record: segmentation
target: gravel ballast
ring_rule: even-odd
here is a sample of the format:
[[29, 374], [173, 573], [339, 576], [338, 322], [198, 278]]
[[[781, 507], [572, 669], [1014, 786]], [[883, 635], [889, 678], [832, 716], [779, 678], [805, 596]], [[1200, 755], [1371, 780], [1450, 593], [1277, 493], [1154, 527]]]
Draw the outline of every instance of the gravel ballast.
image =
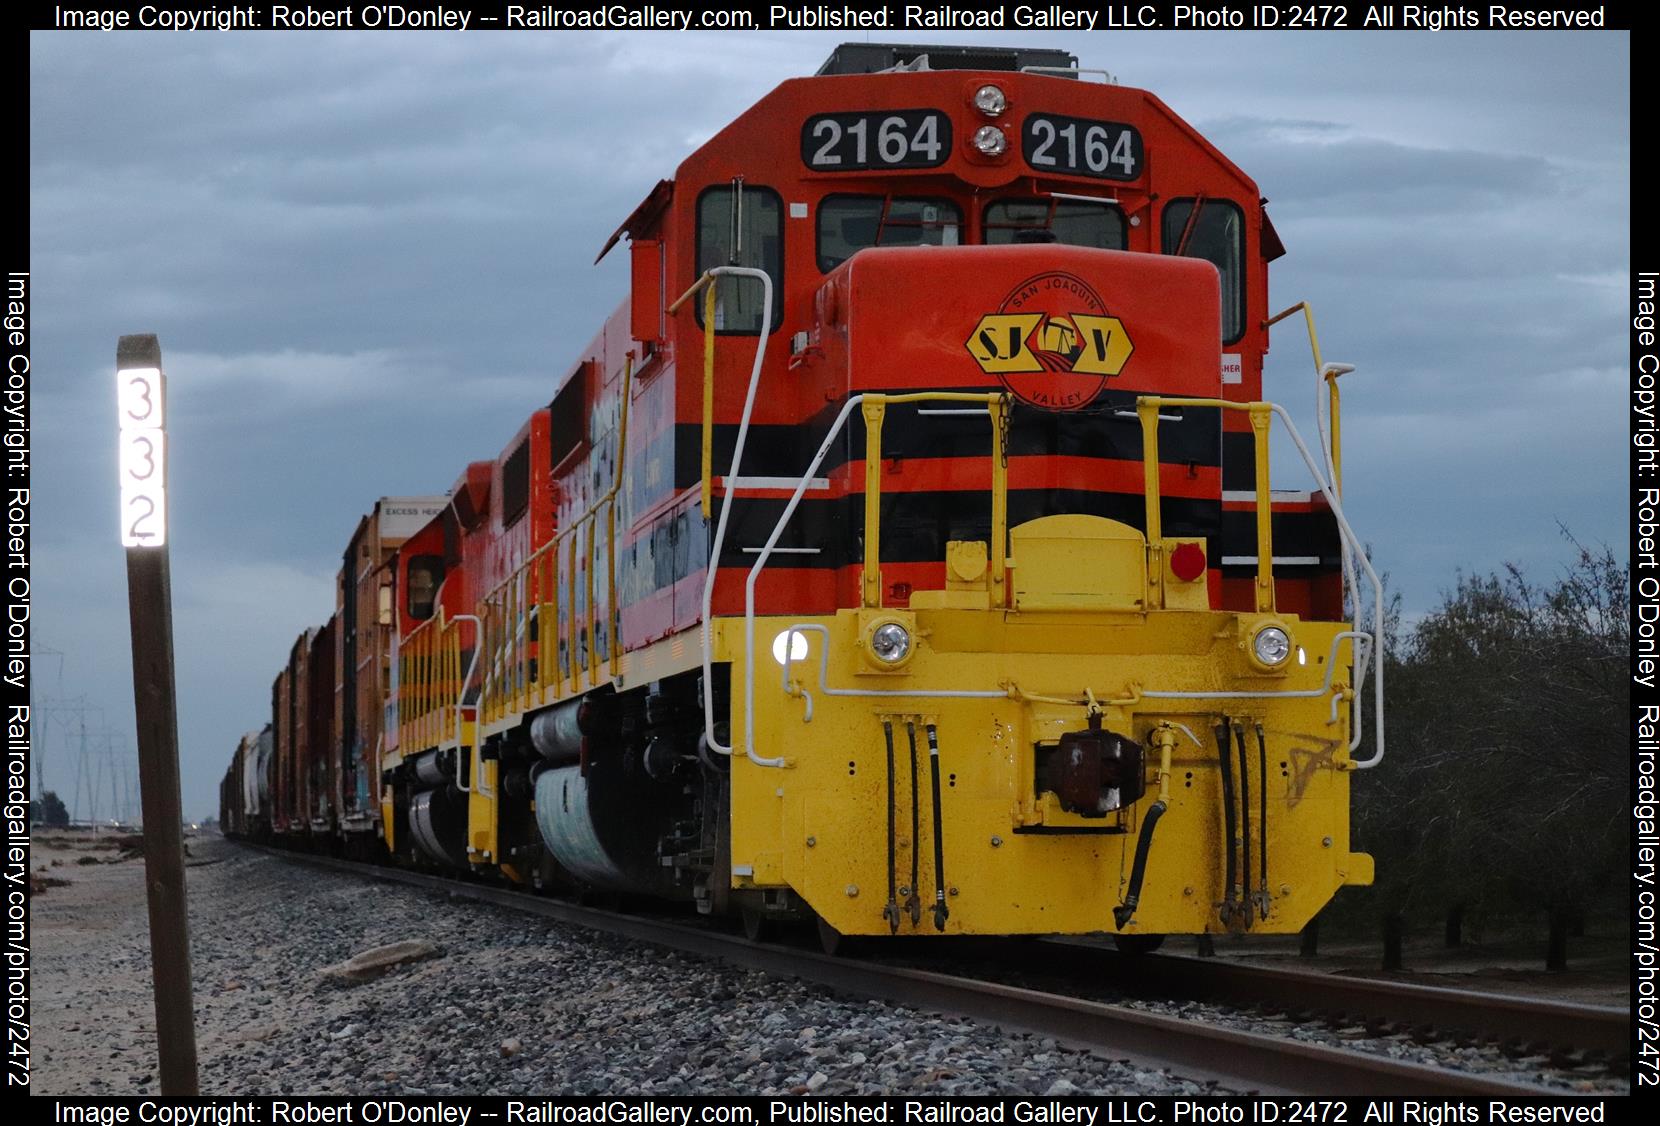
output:
[[[1199, 1095], [1231, 1093], [1214, 1084], [953, 1018], [861, 999], [497, 907], [316, 869], [209, 837], [192, 839], [187, 867], [202, 1091], [211, 1094], [818, 1094]], [[107, 851], [71, 850], [37, 838], [34, 864], [70, 881], [33, 898], [34, 1091], [54, 1094], [157, 1093], [142, 859]], [[1120, 998], [1120, 1003], [1181, 1018], [1529, 1081], [1577, 1094], [1629, 1091], [1626, 1076], [1540, 1057], [1519, 1061], [1491, 1046], [1427, 1043], [1187, 1001]]]
[[[819, 988], [681, 955], [514, 912], [302, 867], [212, 838], [197, 838], [188, 877], [201, 1082], [203, 1093], [268, 1094], [985, 1094], [1212, 1094], [1221, 1088], [962, 1020], [832, 995]], [[43, 1094], [140, 1094], [157, 1092], [142, 860], [56, 868], [73, 882], [33, 899], [35, 1051], [33, 1090]], [[358, 985], [324, 971], [372, 948], [405, 941], [430, 944], [437, 955], [397, 965]], [[38, 839], [34, 865], [77, 854], [42, 849]]]

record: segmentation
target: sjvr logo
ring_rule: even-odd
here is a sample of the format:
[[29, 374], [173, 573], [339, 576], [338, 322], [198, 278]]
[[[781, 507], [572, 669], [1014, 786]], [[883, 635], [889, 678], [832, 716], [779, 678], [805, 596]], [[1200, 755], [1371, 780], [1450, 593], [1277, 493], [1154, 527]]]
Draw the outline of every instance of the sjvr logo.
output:
[[1120, 319], [1108, 315], [1103, 301], [1084, 281], [1069, 273], [1051, 272], [1029, 278], [1014, 289], [996, 312], [983, 315], [965, 345], [984, 372], [996, 375], [1017, 398], [1045, 409], [1077, 409], [1094, 400], [1110, 377], [1120, 374], [1130, 357], [1134, 347]]

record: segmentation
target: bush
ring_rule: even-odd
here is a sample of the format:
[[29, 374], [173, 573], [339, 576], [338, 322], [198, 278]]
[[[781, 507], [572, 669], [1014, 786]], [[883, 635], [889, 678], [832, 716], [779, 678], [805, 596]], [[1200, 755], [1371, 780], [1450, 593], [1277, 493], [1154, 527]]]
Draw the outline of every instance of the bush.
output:
[[69, 824], [69, 812], [55, 791], [46, 791], [38, 802], [31, 801], [30, 806], [31, 822], [43, 825], [48, 828], [66, 828]]
[[1378, 770], [1356, 777], [1355, 840], [1377, 858], [1378, 883], [1368, 901], [1372, 916], [1403, 911], [1427, 920], [1461, 908], [1478, 924], [1484, 915], [1549, 912], [1554, 922], [1582, 915], [1594, 906], [1622, 903], [1628, 827], [1624, 809], [1629, 788], [1629, 566], [1575, 543], [1578, 558], [1556, 583], [1541, 588], [1512, 565], [1495, 574], [1462, 576], [1438, 606], [1389, 647], [1386, 687], [1389, 755]]

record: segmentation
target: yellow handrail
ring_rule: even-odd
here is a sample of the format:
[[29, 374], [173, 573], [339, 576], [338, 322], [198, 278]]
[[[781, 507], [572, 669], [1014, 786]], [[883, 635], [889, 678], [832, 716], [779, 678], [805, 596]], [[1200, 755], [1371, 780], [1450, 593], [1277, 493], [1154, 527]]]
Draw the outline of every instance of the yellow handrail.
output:
[[1158, 443], [1159, 411], [1166, 406], [1212, 408], [1249, 412], [1253, 431], [1256, 477], [1257, 574], [1254, 606], [1258, 612], [1272, 612], [1275, 604], [1272, 565], [1272, 505], [1269, 478], [1268, 435], [1273, 407], [1267, 402], [1236, 402], [1223, 399], [1146, 395], [1137, 397], [1136, 408], [1142, 431], [1146, 514], [1146, 530], [1149, 553], [1149, 608], [1163, 608], [1163, 572]]
[[703, 519], [708, 520], [712, 511], [714, 378], [715, 338], [715, 307], [717, 291], [714, 285], [708, 285], [705, 289], [704, 374], [702, 393], [701, 472], [701, 506]]
[[587, 659], [588, 683], [591, 688], [596, 683], [598, 654], [597, 631], [597, 610], [595, 598], [596, 540], [597, 520], [589, 523], [584, 540], [586, 549], [585, 570], [585, 605], [587, 612]]
[[578, 635], [577, 620], [578, 604], [577, 600], [576, 539], [571, 535], [567, 543], [565, 572], [566, 576], [567, 632], [565, 637], [567, 658], [564, 667], [568, 669], [570, 678], [570, 691], [575, 692], [578, 683], [577, 642]]
[[886, 405], [880, 396], [867, 396], [861, 405], [866, 431], [864, 500], [864, 559], [861, 574], [861, 604], [868, 608], [879, 608], [883, 600], [880, 570], [880, 498], [882, 479], [882, 431]]
[[704, 294], [704, 366], [702, 394], [701, 475], [701, 514], [706, 521], [710, 518], [712, 510], [713, 464], [713, 375], [715, 352], [715, 311], [717, 292], [713, 283], [718, 275], [707, 270], [678, 298], [666, 309], [669, 315], [675, 315], [684, 303], [702, 290]]
[[[570, 693], [580, 690], [585, 670], [589, 688], [597, 684], [599, 666], [597, 634], [598, 610], [594, 592], [594, 570], [597, 562], [596, 515], [606, 510], [607, 650], [611, 675], [618, 672], [620, 615], [616, 578], [616, 503], [624, 484], [634, 356], [630, 353], [625, 361], [613, 479], [606, 491], [485, 595], [482, 603], [490, 621], [492, 608], [503, 618], [501, 630], [492, 629], [488, 668], [501, 667], [498, 707], [489, 713], [494, 720], [512, 712], [531, 690], [552, 684], [563, 687], [568, 668]], [[578, 661], [578, 532], [587, 526], [584, 586], [588, 649], [585, 662]], [[528, 673], [527, 661], [529, 613], [538, 614], [538, 666], [534, 684]], [[568, 626], [563, 638], [567, 646], [567, 662], [559, 660], [558, 598], [563, 584]], [[565, 567], [559, 565], [561, 549], [567, 546]], [[517, 615], [523, 615], [524, 631], [517, 629]], [[544, 594], [552, 594], [554, 602], [544, 602]]]
[[453, 729], [454, 702], [462, 688], [460, 631], [457, 623], [446, 620], [441, 609], [416, 628], [400, 645], [399, 656], [400, 662], [398, 730], [404, 753], [442, 744], [443, 735]]
[[1256, 522], [1258, 565], [1255, 605], [1258, 612], [1271, 612], [1275, 607], [1275, 597], [1272, 573], [1272, 506], [1270, 480], [1269, 446], [1270, 408], [1265, 405], [1250, 411], [1250, 421], [1253, 431], [1255, 466]]
[[1338, 379], [1342, 372], [1328, 369], [1323, 360], [1311, 306], [1306, 302], [1299, 302], [1264, 321], [1264, 328], [1268, 328], [1299, 311], [1303, 313], [1310, 342], [1312, 356], [1318, 379], [1323, 379], [1329, 389], [1329, 412], [1331, 431], [1330, 436], [1334, 493], [1341, 498], [1341, 419]]
[[416, 722], [424, 713], [424, 671], [422, 667], [422, 656], [429, 637], [432, 620], [430, 619], [414, 629], [400, 647], [400, 660], [403, 665], [400, 680], [400, 693], [403, 705], [399, 713], [399, 734], [406, 753], [416, 734]]
[[606, 531], [607, 557], [607, 583], [608, 609], [606, 635], [608, 670], [610, 676], [615, 677], [620, 670], [620, 650], [618, 642], [620, 611], [617, 595], [617, 575], [615, 541], [617, 524], [615, 503], [607, 506]]
[[865, 608], [879, 608], [883, 602], [880, 572], [880, 502], [882, 483], [882, 427], [888, 405], [922, 402], [965, 402], [985, 405], [993, 424], [990, 568], [992, 604], [1006, 605], [1007, 531], [1007, 437], [1009, 406], [1007, 393], [925, 392], [894, 394], [864, 392], [860, 406], [866, 425], [864, 557], [861, 579], [861, 600]]

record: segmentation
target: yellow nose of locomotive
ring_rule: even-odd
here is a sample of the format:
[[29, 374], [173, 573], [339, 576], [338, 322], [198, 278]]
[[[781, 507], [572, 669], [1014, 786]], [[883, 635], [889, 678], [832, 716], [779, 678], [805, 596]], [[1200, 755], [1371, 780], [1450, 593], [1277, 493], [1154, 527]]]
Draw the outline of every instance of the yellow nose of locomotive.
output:
[[[1202, 574], [1176, 575], [1169, 563], [1179, 542], [1162, 542], [1163, 607], [1150, 611], [1149, 551], [1140, 531], [1102, 517], [1066, 516], [1035, 520], [1011, 529], [1007, 602], [995, 595], [982, 542], [949, 546], [944, 589], [914, 592], [905, 608], [865, 607], [818, 618], [757, 620], [754, 668], [745, 668], [741, 622], [723, 621], [720, 645], [733, 659], [733, 715], [752, 717], [733, 743], [784, 760], [767, 766], [735, 755], [732, 780], [732, 874], [739, 893], [789, 888], [841, 934], [1201, 933], [1237, 929], [1286, 933], [1300, 929], [1339, 885], [1370, 881], [1370, 858], [1347, 849], [1349, 709], [1342, 705], [1349, 656], [1341, 625], [1210, 610]], [[1255, 639], [1267, 627], [1281, 631], [1289, 647], [1281, 664], [1264, 662]]]

